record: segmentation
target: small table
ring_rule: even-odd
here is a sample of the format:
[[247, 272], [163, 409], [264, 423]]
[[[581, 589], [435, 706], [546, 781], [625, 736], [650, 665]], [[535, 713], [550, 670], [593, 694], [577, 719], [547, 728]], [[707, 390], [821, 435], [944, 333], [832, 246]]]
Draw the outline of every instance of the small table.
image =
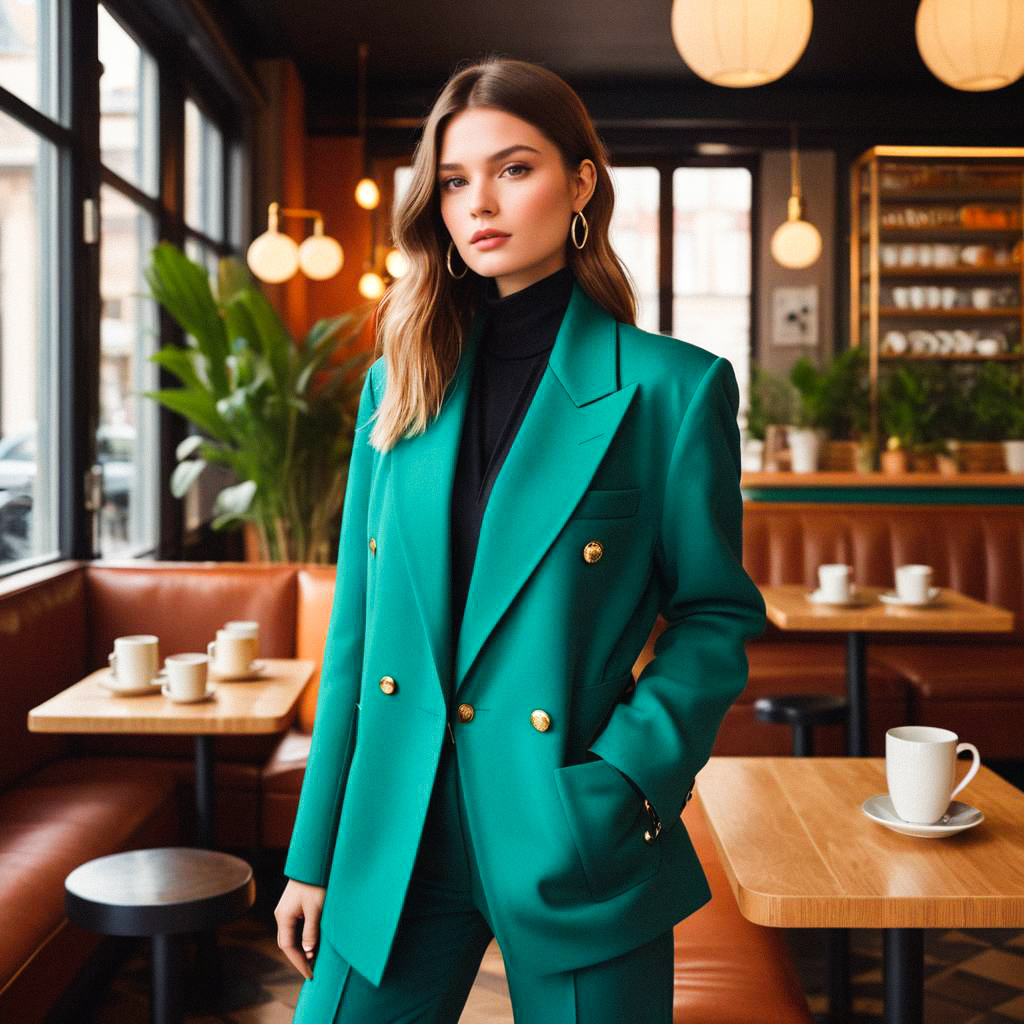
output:
[[847, 724], [847, 751], [850, 756], [860, 757], [868, 755], [867, 633], [990, 633], [1013, 631], [1013, 614], [1009, 610], [979, 601], [948, 588], [941, 588], [936, 603], [920, 607], [895, 606], [882, 603], [878, 596], [892, 588], [857, 586], [857, 594], [864, 594], [865, 604], [854, 607], [817, 605], [808, 600], [809, 587], [798, 584], [760, 586], [769, 620], [780, 629], [792, 630], [847, 633], [846, 670], [849, 716]]
[[1020, 862], [1020, 837], [1024, 832], [1024, 793], [982, 765], [965, 795], [985, 814], [985, 821], [961, 834], [941, 839], [919, 839], [897, 834], [868, 819], [859, 808], [866, 798], [887, 790], [884, 758], [712, 757], [696, 778], [696, 787], [721, 861], [743, 916], [768, 927], [883, 928], [885, 1024], [921, 1024], [923, 1017], [923, 928], [1024, 928], [1024, 874]]
[[251, 865], [238, 857], [214, 851], [172, 847], [128, 851], [96, 858], [72, 870], [65, 880], [65, 904], [69, 920], [84, 928], [105, 935], [150, 937], [152, 948], [152, 986], [151, 1021], [155, 1024], [181, 1024], [184, 1018], [184, 997], [179, 936], [183, 933], [209, 930], [243, 915], [255, 902], [255, 886]]
[[249, 680], [231, 681], [212, 679], [216, 688], [210, 700], [190, 704], [176, 703], [159, 693], [128, 697], [114, 695], [99, 682], [109, 669], [100, 668], [28, 712], [28, 729], [33, 732], [80, 733], [185, 734], [195, 736], [195, 786], [197, 817], [197, 846], [214, 848], [214, 737], [218, 735], [250, 735], [283, 732], [289, 725], [302, 693], [316, 666], [309, 659], [263, 658], [264, 674]]

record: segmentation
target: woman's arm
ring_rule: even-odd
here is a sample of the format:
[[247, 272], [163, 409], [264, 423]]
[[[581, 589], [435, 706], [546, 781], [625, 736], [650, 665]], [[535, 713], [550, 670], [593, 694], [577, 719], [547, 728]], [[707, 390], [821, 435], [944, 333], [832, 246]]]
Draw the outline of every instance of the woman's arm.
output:
[[766, 626], [764, 599], [742, 566], [742, 494], [740, 488], [740, 437], [736, 419], [739, 397], [734, 373], [728, 360], [718, 356], [705, 372], [686, 407], [671, 453], [655, 557], [663, 594], [660, 611], [669, 624], [655, 641], [654, 657], [645, 667], [630, 698], [620, 703], [589, 749], [611, 763], [639, 787], [667, 829], [680, 816], [690, 784], [708, 757], [725, 713], [746, 685], [748, 674], [745, 640], [760, 634]]
[[335, 589], [327, 631], [310, 752], [304, 775], [296, 817], [284, 869], [286, 877], [322, 887], [326, 886], [342, 797], [345, 748], [359, 694], [365, 630], [367, 543], [367, 513], [373, 450], [367, 441], [371, 426], [367, 421], [376, 408], [369, 369], [362, 386], [343, 506]]

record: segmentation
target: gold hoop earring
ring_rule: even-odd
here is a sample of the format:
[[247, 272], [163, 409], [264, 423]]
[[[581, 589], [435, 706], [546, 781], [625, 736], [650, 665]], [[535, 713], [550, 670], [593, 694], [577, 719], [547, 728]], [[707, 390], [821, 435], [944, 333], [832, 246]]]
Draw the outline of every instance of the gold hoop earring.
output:
[[[574, 246], [579, 250], [583, 249], [586, 243], [589, 233], [589, 227], [582, 211], [577, 211], [571, 223], [571, 236]], [[582, 242], [577, 242], [576, 237], [576, 232], [577, 218], [582, 221], [584, 228], [584, 233]]]
[[457, 274], [453, 271], [451, 259], [452, 257], [453, 241], [450, 240], [447, 252], [446, 262], [448, 271], [451, 276], [456, 279], [460, 279], [464, 277], [468, 271], [468, 264], [463, 270], [462, 274]]

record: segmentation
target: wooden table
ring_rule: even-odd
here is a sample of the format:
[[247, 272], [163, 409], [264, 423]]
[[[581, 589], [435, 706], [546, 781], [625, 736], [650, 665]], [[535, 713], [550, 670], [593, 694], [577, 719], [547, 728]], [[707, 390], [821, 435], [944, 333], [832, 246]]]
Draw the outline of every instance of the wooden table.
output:
[[109, 670], [104, 666], [31, 710], [28, 715], [29, 732], [184, 734], [195, 736], [195, 780], [198, 846], [214, 848], [214, 737], [218, 735], [249, 735], [282, 732], [288, 728], [301, 695], [315, 668], [313, 660], [264, 658], [265, 677], [239, 681], [215, 680], [215, 690], [211, 700], [192, 704], [176, 704], [160, 693], [128, 697], [113, 695], [99, 681]]
[[839, 607], [814, 604], [806, 598], [810, 588], [799, 584], [761, 586], [768, 619], [780, 629], [847, 633], [846, 670], [849, 713], [847, 724], [847, 753], [860, 758], [868, 754], [868, 710], [866, 641], [868, 633], [990, 633], [1013, 631], [1013, 615], [1011, 611], [973, 599], [948, 588], [942, 588], [935, 604], [919, 607], [892, 606], [881, 602], [878, 597], [892, 588], [857, 586], [857, 592], [863, 594], [868, 603], [857, 607]]
[[885, 1024], [920, 1024], [923, 1018], [923, 929], [928, 928], [1024, 928], [1024, 793], [983, 765], [963, 795], [986, 816], [978, 826], [944, 839], [917, 839], [898, 834], [868, 819], [859, 808], [866, 798], [887, 791], [884, 758], [712, 757], [696, 778], [696, 788], [721, 861], [743, 916], [768, 927], [883, 928]]

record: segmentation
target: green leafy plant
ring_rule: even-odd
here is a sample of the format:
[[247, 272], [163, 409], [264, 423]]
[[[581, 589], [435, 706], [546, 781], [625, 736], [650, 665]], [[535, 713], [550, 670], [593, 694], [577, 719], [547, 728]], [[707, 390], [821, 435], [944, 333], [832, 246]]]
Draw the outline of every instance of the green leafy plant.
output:
[[977, 372], [967, 400], [973, 419], [972, 439], [992, 441], [1019, 439], [1024, 439], [1024, 387], [1019, 370], [1013, 370], [998, 362], [982, 363]]
[[799, 358], [791, 369], [790, 379], [799, 396], [797, 426], [824, 429], [830, 439], [843, 440], [867, 434], [870, 428], [870, 409], [866, 353], [861, 347], [851, 347], [836, 356], [820, 371], [807, 356]]
[[229, 468], [237, 481], [223, 488], [214, 500], [214, 530], [251, 522], [257, 528], [263, 559], [270, 561], [327, 562], [344, 491], [359, 394], [371, 354], [361, 350], [337, 362], [331, 357], [355, 341], [372, 307], [369, 303], [349, 312], [316, 322], [302, 341], [295, 340], [238, 259], [220, 260], [215, 295], [205, 269], [187, 258], [178, 247], [162, 241], [152, 250], [145, 276], [155, 297], [187, 334], [185, 346], [167, 345], [149, 357], [179, 380], [182, 387], [144, 393], [184, 417], [203, 433], [187, 437], [177, 448], [178, 463], [171, 477], [171, 492], [180, 499], [210, 464]]
[[796, 395], [792, 386], [787, 380], [771, 371], [754, 364], [750, 368], [750, 383], [746, 430], [750, 438], [764, 440], [767, 426], [790, 424], [793, 419]]
[[938, 415], [941, 407], [939, 381], [936, 375], [922, 367], [916, 372], [900, 364], [882, 379], [879, 396], [879, 421], [889, 440], [889, 449], [901, 448], [909, 452], [933, 447], [937, 434]]

